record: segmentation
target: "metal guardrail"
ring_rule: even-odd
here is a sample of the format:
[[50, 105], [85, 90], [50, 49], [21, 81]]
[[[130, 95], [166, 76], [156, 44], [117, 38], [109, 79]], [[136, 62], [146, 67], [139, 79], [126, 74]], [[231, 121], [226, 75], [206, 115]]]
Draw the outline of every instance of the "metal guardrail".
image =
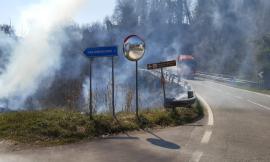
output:
[[201, 72], [196, 72], [195, 76], [198, 77], [207, 79], [212, 80], [229, 84], [234, 85], [244, 86], [249, 87], [259, 88], [263, 88], [263, 81], [258, 81], [258, 82], [247, 80], [237, 78], [233, 76], [220, 74], [212, 74]]
[[[197, 98], [196, 97], [194, 94], [193, 90], [191, 90], [191, 86], [185, 81], [182, 81], [180, 77], [178, 75], [174, 74], [173, 73], [168, 71], [164, 71], [164, 77], [166, 81], [170, 83], [174, 83], [178, 84], [183, 87], [190, 87], [185, 89], [187, 89], [188, 96], [189, 97], [180, 99], [172, 98], [166, 98], [164, 102], [164, 107], [167, 108], [173, 108], [173, 109], [177, 107], [189, 107], [193, 104], [194, 104]], [[161, 76], [161, 71], [157, 70], [153, 70], [139, 69], [142, 71], [146, 71], [150, 73], [155, 76], [160, 78]]]

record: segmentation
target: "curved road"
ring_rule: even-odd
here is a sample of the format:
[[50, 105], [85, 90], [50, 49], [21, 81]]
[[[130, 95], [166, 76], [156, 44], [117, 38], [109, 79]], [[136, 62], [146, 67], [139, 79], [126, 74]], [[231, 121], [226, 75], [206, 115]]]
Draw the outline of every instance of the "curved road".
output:
[[211, 161], [235, 161], [240, 162], [244, 161], [265, 162], [270, 162], [270, 96], [239, 89], [227, 86], [213, 82], [204, 80], [196, 81], [189, 81], [192, 85], [196, 92], [205, 98], [212, 109], [214, 116], [214, 125], [211, 130], [212, 134], [209, 143], [201, 148], [203, 154], [200, 159], [200, 161], [210, 162]]
[[15, 145], [10, 145], [5, 142], [0, 142], [0, 162], [97, 162], [113, 161], [122, 162], [133, 162], [137, 161], [158, 162], [172, 161], [175, 162], [185, 161], [204, 162], [245, 162], [249, 161], [260, 162], [270, 162], [270, 96], [259, 94], [226, 86], [208, 81], [197, 81], [189, 81], [199, 96], [203, 99], [204, 103], [208, 108], [207, 110], [208, 114], [205, 118], [193, 124], [173, 128], [169, 128], [153, 131], [143, 131], [111, 137], [105, 137], [101, 140], [96, 140], [89, 142], [79, 143], [65, 146], [19, 150]]

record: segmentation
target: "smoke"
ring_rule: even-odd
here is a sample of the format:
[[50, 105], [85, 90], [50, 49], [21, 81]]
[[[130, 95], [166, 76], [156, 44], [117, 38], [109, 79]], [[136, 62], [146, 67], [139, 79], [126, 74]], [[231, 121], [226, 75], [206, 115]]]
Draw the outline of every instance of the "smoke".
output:
[[4, 32], [0, 31], [0, 50], [1, 48], [0, 55], [1, 59], [0, 60], [0, 75], [5, 71], [7, 63], [9, 62], [9, 55], [11, 52], [13, 48], [14, 44], [16, 44], [16, 43], [15, 39], [12, 38], [6, 34]]
[[216, 1], [198, 1], [198, 7], [193, 26], [195, 34], [194, 38], [195, 42], [195, 51], [194, 53], [199, 61], [200, 68], [199, 71], [226, 74], [250, 80], [256, 78], [257, 65], [255, 55], [256, 57], [256, 45], [254, 42], [258, 39], [260, 34], [264, 35], [266, 30], [270, 31], [266, 27], [268, 23], [263, 15], [269, 11], [269, 2], [262, 0], [258, 1], [240, 0], [237, 1], [233, 0], [222, 1], [224, 0], [218, 0]]
[[83, 89], [82, 93], [84, 101], [83, 101], [85, 104], [83, 107], [85, 110], [87, 105], [88, 106], [90, 102], [89, 96], [90, 90], [89, 92], [90, 86], [89, 88], [90, 82], [89, 78], [86, 78], [83, 83]]
[[[248, 74], [255, 69], [252, 41], [256, 37], [256, 33], [262, 29], [259, 23], [266, 24], [267, 14], [267, 7], [264, 9], [266, 13], [260, 16], [266, 18], [258, 22], [257, 10], [252, 3], [256, 1], [231, 0], [201, 1], [197, 0], [187, 1], [190, 9], [192, 21], [187, 21], [188, 17], [185, 8], [182, 4], [183, 0], [166, 0], [158, 2], [154, 0], [120, 0], [115, 9], [114, 15], [106, 19], [104, 24], [90, 24], [83, 26], [69, 25], [70, 18], [84, 1], [58, 0], [57, 2], [50, 0], [30, 7], [23, 13], [21, 21], [24, 29], [23, 38], [19, 38], [18, 42], [11, 42], [12, 46], [4, 51], [12, 54], [7, 58], [8, 62], [2, 69], [2, 73], [0, 77], [0, 98], [8, 98], [18, 102], [17, 106], [28, 97], [38, 92], [37, 100], [47, 99], [52, 105], [60, 105], [64, 107], [67, 102], [67, 98], [74, 100], [74, 107], [78, 106], [76, 96], [80, 94], [84, 101], [84, 105], [88, 104], [89, 89], [88, 60], [82, 56], [81, 50], [87, 47], [121, 45], [125, 37], [130, 34], [137, 34], [145, 40], [147, 49], [144, 57], [139, 62], [139, 68], [146, 69], [146, 64], [176, 59], [178, 54], [194, 54], [200, 66], [199, 71], [211, 72], [235, 75]], [[134, 108], [135, 76], [135, 63], [127, 61], [119, 49], [119, 57], [115, 58], [116, 108], [121, 109], [130, 109]], [[110, 99], [111, 62], [109, 58], [99, 58], [94, 60], [93, 67], [93, 90], [97, 113], [111, 106]], [[148, 75], [139, 73], [139, 83], [140, 107], [150, 107], [161, 106], [163, 100], [160, 82]], [[176, 90], [170, 97], [174, 97], [179, 94], [180, 99], [182, 88], [173, 86], [167, 88]], [[267, 1], [260, 1], [266, 6]], [[262, 31], [269, 29], [266, 25]], [[49, 83], [53, 83], [51, 88]], [[64, 31], [63, 26], [67, 27]]]
[[30, 95], [34, 94], [39, 87], [48, 83], [41, 82], [47, 78], [54, 77], [55, 73], [61, 66], [61, 48], [65, 41], [65, 34], [61, 28], [70, 21], [71, 17], [79, 8], [83, 4], [84, 0], [48, 0], [44, 0], [37, 4], [30, 6], [23, 11], [21, 15], [21, 23], [25, 30], [23, 36], [19, 39], [17, 44], [14, 43], [14, 47], [9, 58], [9, 63], [0, 77], [0, 98], [16, 99], [16, 104], [13, 106], [17, 107], [24, 102], [25, 99]]

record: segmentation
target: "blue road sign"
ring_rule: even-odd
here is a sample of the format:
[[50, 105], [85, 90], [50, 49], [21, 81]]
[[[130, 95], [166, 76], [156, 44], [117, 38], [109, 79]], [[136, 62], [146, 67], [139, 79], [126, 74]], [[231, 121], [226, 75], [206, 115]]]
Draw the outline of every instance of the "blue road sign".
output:
[[108, 57], [117, 56], [118, 54], [118, 50], [117, 46], [113, 46], [109, 47], [101, 47], [87, 48], [84, 52], [85, 55], [90, 58], [93, 57]]

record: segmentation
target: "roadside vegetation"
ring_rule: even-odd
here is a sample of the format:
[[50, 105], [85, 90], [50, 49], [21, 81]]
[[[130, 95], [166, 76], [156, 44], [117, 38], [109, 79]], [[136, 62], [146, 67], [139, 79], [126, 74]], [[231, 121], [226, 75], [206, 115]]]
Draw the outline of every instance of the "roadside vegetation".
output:
[[193, 122], [203, 117], [203, 111], [199, 103], [197, 103], [191, 108], [177, 108], [175, 111], [162, 109], [148, 110], [140, 112], [140, 121], [137, 120], [134, 113], [127, 113], [121, 112], [117, 114], [117, 120], [108, 114], [103, 114], [95, 115], [93, 120], [89, 120], [89, 116], [81, 113], [59, 109], [54, 109], [38, 111], [8, 112], [0, 114], [0, 139], [5, 140], [9, 140], [24, 144], [48, 146], [54, 145], [58, 145], [75, 142], [82, 140], [87, 140], [100, 137], [104, 135], [112, 135], [126, 132], [127, 131], [132, 131], [139, 130], [142, 128], [157, 128], [180, 125]]
[[270, 90], [261, 89], [251, 88], [243, 88], [250, 91], [259, 92], [257, 93], [262, 93], [270, 95]]
[[234, 84], [233, 88], [234, 87], [246, 90], [256, 92], [265, 94], [270, 95], [270, 90], [268, 89], [257, 88], [253, 87], [243, 86], [237, 85], [236, 87]]

